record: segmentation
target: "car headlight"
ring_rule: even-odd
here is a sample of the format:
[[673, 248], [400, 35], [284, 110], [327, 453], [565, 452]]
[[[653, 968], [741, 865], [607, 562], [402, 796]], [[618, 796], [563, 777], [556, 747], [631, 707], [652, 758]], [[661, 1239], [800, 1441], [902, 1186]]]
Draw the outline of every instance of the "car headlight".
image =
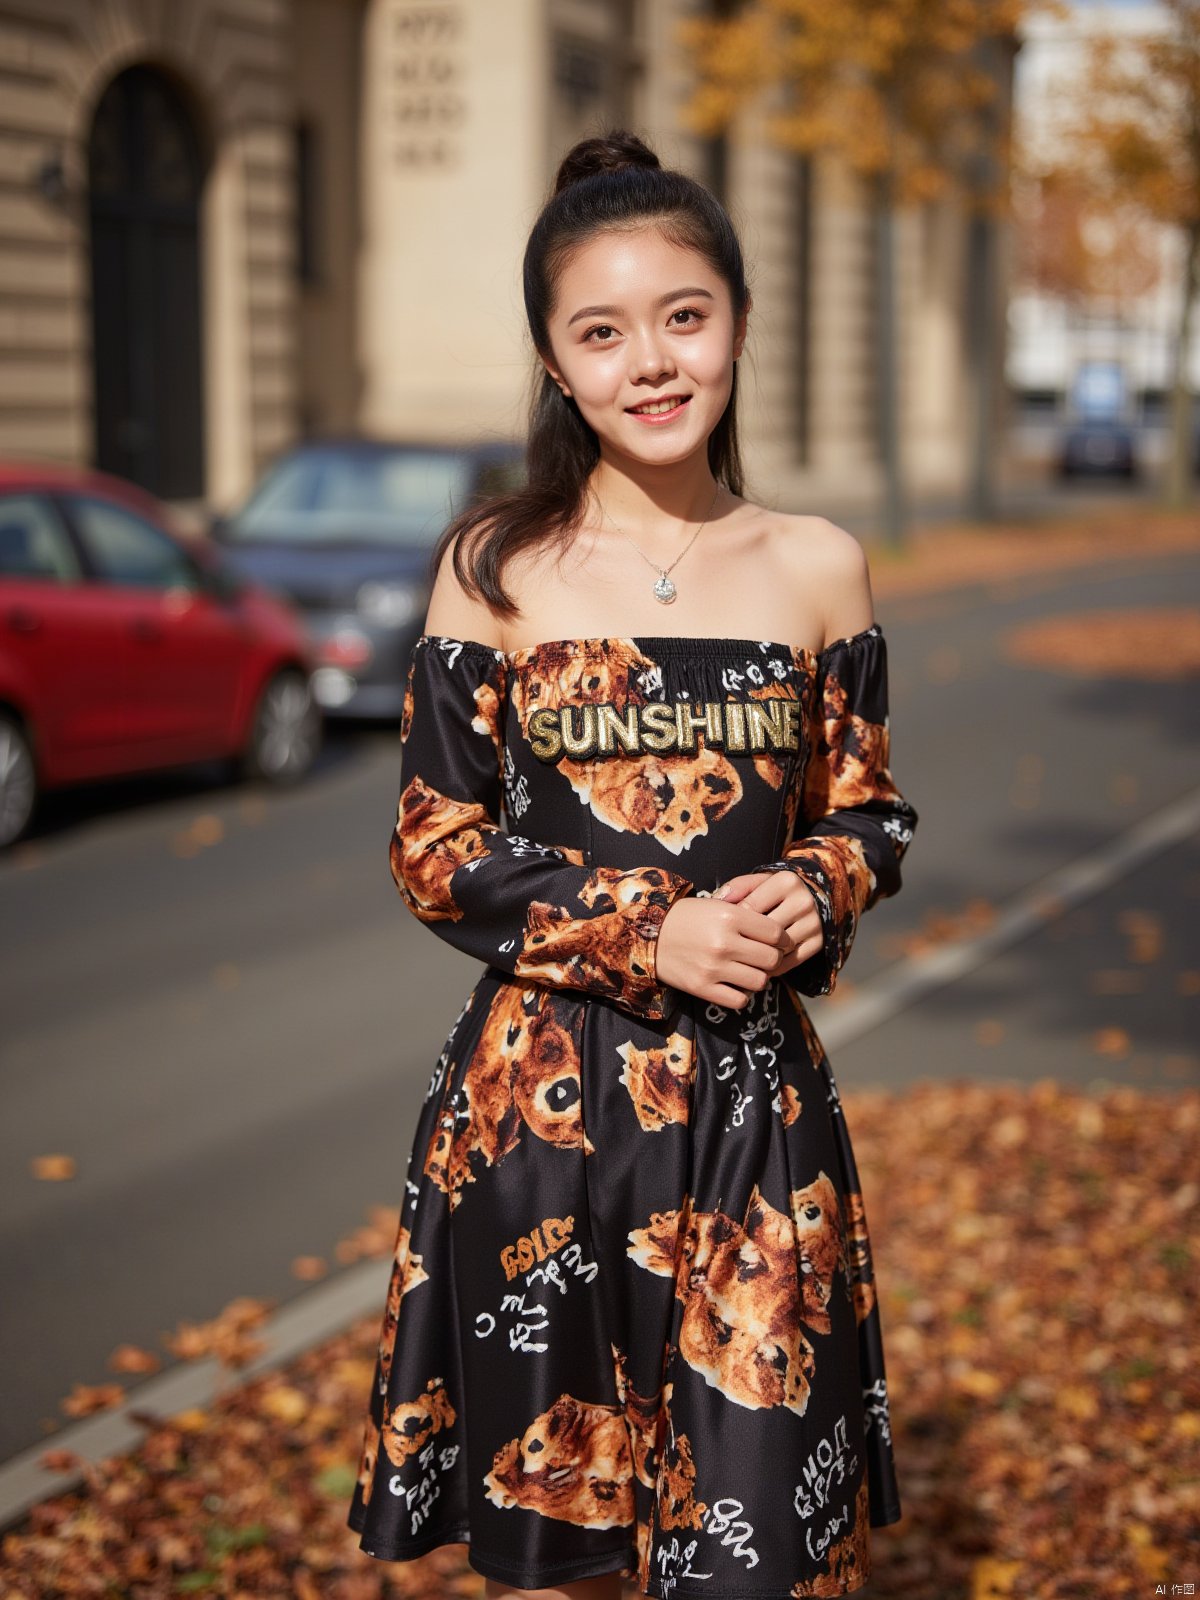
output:
[[418, 614], [419, 604], [417, 593], [409, 584], [370, 579], [361, 585], [356, 594], [356, 604], [359, 614], [371, 621], [385, 625], [398, 626], [405, 624]]

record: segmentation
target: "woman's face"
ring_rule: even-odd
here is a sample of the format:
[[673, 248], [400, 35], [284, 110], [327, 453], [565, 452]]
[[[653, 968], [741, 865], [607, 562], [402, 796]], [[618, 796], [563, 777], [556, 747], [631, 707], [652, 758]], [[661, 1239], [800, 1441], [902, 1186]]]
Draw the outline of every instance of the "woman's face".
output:
[[[700, 254], [669, 242], [655, 226], [628, 231], [604, 230], [573, 252], [559, 279], [556, 305], [549, 321], [551, 353], [544, 363], [600, 439], [604, 455], [622, 455], [649, 464], [672, 464], [703, 448], [726, 407], [731, 391], [734, 359], [740, 355], [746, 332], [746, 313], [734, 317], [728, 285]], [[673, 404], [648, 415], [644, 409], [663, 401]]]

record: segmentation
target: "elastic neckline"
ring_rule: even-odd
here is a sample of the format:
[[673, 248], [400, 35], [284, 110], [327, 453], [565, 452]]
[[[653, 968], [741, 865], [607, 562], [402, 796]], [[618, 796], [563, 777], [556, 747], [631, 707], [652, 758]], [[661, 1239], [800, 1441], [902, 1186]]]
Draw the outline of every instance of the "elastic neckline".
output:
[[820, 660], [834, 651], [882, 635], [881, 625], [877, 621], [859, 632], [833, 641], [818, 652], [805, 645], [792, 645], [779, 641], [746, 638], [673, 635], [578, 636], [544, 641], [507, 651], [472, 640], [453, 636], [423, 633], [418, 641], [440, 641], [483, 652], [495, 659], [516, 663], [546, 651], [577, 651], [584, 648], [620, 643], [643, 647], [652, 655], [702, 654], [707, 655], [781, 653], [811, 660]]

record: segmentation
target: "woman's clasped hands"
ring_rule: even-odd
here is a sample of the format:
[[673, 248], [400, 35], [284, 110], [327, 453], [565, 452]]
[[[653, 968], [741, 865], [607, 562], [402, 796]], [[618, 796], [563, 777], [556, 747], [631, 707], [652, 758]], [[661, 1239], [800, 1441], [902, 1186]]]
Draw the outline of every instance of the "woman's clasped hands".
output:
[[805, 961], [824, 946], [822, 926], [814, 895], [800, 875], [790, 870], [745, 873], [728, 879], [709, 896], [686, 896], [672, 903], [661, 925], [657, 941], [656, 970], [659, 982], [728, 1008], [742, 1010], [769, 981]]

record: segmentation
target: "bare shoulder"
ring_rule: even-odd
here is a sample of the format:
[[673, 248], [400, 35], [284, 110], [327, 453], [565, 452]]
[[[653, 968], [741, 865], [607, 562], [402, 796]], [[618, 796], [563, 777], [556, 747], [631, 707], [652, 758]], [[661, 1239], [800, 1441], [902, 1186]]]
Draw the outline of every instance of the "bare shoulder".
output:
[[[493, 648], [502, 649], [501, 620], [482, 597], [471, 594], [460, 579], [455, 567], [454, 556], [462, 535], [456, 535], [447, 545], [441, 557], [432, 590], [425, 622], [425, 633], [475, 641]], [[468, 552], [465, 547], [462, 551], [464, 558]]]
[[853, 534], [822, 516], [774, 512], [771, 519], [780, 568], [796, 586], [796, 597], [822, 595], [825, 646], [870, 627], [875, 620], [868, 557], [862, 544]]

